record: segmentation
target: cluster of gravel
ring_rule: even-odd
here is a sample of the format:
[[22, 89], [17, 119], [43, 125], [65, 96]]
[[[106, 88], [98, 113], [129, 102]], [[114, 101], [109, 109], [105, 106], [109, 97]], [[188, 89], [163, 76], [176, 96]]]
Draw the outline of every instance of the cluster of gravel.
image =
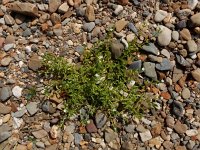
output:
[[[43, 149], [50, 150], [86, 150], [90, 149], [105, 150], [113, 149], [131, 150], [135, 149], [140, 150], [148, 150], [153, 149], [166, 150], [196, 150], [200, 149], [200, 29], [200, 2], [196, 0], [99, 0], [28, 0], [24, 1], [12, 0], [1, 0], [0, 3], [0, 150], [8, 150], [12, 149], [19, 150]], [[62, 116], [63, 100], [58, 98], [57, 95], [52, 95], [50, 99], [45, 99], [45, 81], [35, 71], [42, 67], [41, 60], [45, 52], [51, 52], [66, 58], [69, 63], [78, 63], [84, 51], [84, 44], [89, 50], [94, 43], [106, 37], [106, 32], [114, 28], [114, 39], [111, 45], [111, 51], [114, 57], [118, 58], [128, 46], [128, 42], [133, 41], [136, 37], [138, 43], [145, 43], [148, 38], [148, 44], [144, 44], [139, 51], [135, 55], [138, 60], [130, 63], [128, 69], [134, 69], [141, 70], [141, 84], [146, 80], [160, 81], [156, 85], [147, 89], [149, 96], [156, 96], [156, 108], [151, 110], [140, 120], [133, 116], [129, 116], [129, 123], [124, 124], [120, 123], [116, 123], [116, 131], [112, 127], [112, 123], [103, 112], [97, 112], [93, 119], [89, 120], [86, 126], [83, 126], [76, 116], [65, 122], [62, 130], [58, 124]], [[33, 89], [37, 92], [36, 96], [30, 100], [30, 93]], [[82, 115], [87, 115], [84, 109], [80, 111]]]

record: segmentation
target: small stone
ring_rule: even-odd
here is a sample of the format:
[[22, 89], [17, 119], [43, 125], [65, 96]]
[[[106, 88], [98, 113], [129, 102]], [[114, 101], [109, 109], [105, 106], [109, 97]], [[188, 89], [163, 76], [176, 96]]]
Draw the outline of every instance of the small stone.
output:
[[141, 70], [142, 65], [142, 61], [140, 60], [136, 61], [135, 61], [130, 64], [128, 68], [129, 69], [137, 70]]
[[114, 140], [118, 137], [118, 134], [111, 129], [109, 128], [110, 129], [106, 129], [105, 136], [105, 140], [108, 144], [109, 143]]
[[196, 136], [198, 133], [198, 131], [194, 129], [191, 129], [186, 131], [186, 135], [191, 137], [192, 136]]
[[7, 106], [2, 103], [0, 103], [0, 114], [4, 114], [3, 115], [7, 114], [11, 112], [11, 107]]
[[200, 82], [200, 68], [197, 68], [197, 69], [191, 72], [191, 73], [193, 77], [196, 81]]
[[30, 29], [28, 27], [24, 32], [23, 30], [22, 36], [25, 37], [30, 37], [28, 36], [32, 35], [32, 33]]
[[179, 9], [176, 13], [177, 17], [181, 20], [187, 19], [190, 14], [191, 14], [191, 10], [189, 9], [181, 9], [180, 11]]
[[170, 92], [162, 92], [160, 96], [167, 100], [169, 100], [171, 97], [172, 96], [168, 93]]
[[183, 39], [187, 41], [192, 39], [190, 32], [188, 29], [184, 28], [184, 29], [180, 31], [180, 35]]
[[194, 10], [198, 3], [198, 0], [188, 0], [188, 5], [191, 10]]
[[168, 58], [169, 60], [170, 58], [170, 54], [168, 50], [164, 49], [161, 51], [161, 54]]
[[56, 110], [53, 106], [49, 101], [44, 101], [42, 105], [42, 110], [45, 112], [52, 114], [56, 112]]
[[44, 150], [45, 146], [44, 143], [39, 141], [40, 142], [37, 142], [35, 143], [38, 148], [43, 148]]
[[84, 47], [82, 45], [78, 45], [75, 49], [77, 53], [78, 52], [79, 54], [83, 54], [84, 50]]
[[15, 23], [15, 21], [13, 17], [9, 15], [4, 15], [4, 19], [6, 24], [9, 25], [14, 25]]
[[192, 23], [197, 26], [200, 26], [200, 13], [195, 13], [197, 14], [194, 14], [191, 18]]
[[162, 144], [164, 140], [159, 136], [150, 140], [149, 141], [149, 145], [150, 147], [154, 147], [154, 145], [157, 149], [161, 147], [161, 143]]
[[49, 12], [52, 13], [56, 12], [56, 11], [61, 4], [61, 0], [49, 0]]
[[167, 116], [166, 121], [166, 123], [168, 127], [173, 128], [175, 123], [175, 121], [173, 117], [169, 116]]
[[164, 26], [160, 25], [158, 27], [161, 31], [161, 32], [158, 36], [158, 44], [161, 46], [165, 46], [169, 45], [170, 41], [171, 41], [171, 37], [172, 31], [168, 28]]
[[146, 132], [139, 133], [140, 137], [143, 143], [144, 142], [145, 142], [153, 138], [152, 137], [152, 136], [150, 131], [148, 130], [144, 131]]
[[183, 113], [184, 109], [181, 103], [176, 101], [174, 101], [172, 105], [172, 110], [173, 114], [177, 116], [178, 117], [184, 116], [183, 115]]
[[178, 121], [177, 121], [175, 125], [174, 124], [174, 129], [178, 134], [182, 134], [186, 133], [187, 129], [187, 125], [185, 124], [183, 124]]
[[11, 132], [8, 132], [4, 131], [6, 132], [1, 132], [0, 135], [0, 143], [1, 143], [6, 140], [11, 136]]
[[94, 28], [95, 27], [95, 23], [93, 22], [89, 22], [91, 23], [84, 23], [83, 26], [83, 30], [87, 32], [91, 32]]
[[4, 45], [4, 49], [6, 52], [12, 49], [13, 47], [14, 49], [14, 44], [13, 43], [11, 44], [6, 44]]
[[154, 43], [149, 43], [148, 45], [144, 45], [142, 46], [142, 50], [146, 51], [147, 52], [155, 55], [159, 55], [159, 51], [157, 47], [156, 47]]
[[198, 48], [197, 45], [194, 40], [189, 40], [188, 42], [187, 40], [188, 51], [191, 52], [196, 52]]
[[61, 5], [60, 6], [58, 9], [58, 12], [64, 14], [62, 13], [66, 13], [68, 11], [69, 7], [67, 3], [66, 2]]
[[102, 128], [105, 124], [107, 120], [107, 118], [105, 114], [101, 113], [97, 113], [95, 116], [95, 121], [97, 128]]
[[27, 147], [28, 146], [19, 144], [16, 146], [16, 150], [27, 150]]
[[123, 10], [123, 6], [119, 5], [118, 4], [114, 11], [114, 13], [115, 15], [119, 15]]
[[168, 150], [174, 149], [173, 148], [173, 143], [169, 141], [164, 141], [163, 144], [164, 148]]
[[115, 23], [116, 30], [117, 32], [121, 32], [125, 27], [128, 23], [129, 22], [124, 20], [126, 19], [122, 19], [118, 21]]
[[46, 137], [48, 134], [45, 130], [42, 129], [37, 131], [32, 132], [33, 136], [38, 139]]
[[16, 118], [21, 118], [26, 112], [26, 108], [24, 107], [22, 108], [16, 112], [11, 115]]
[[75, 145], [79, 145], [81, 142], [82, 140], [83, 142], [83, 136], [81, 134], [75, 133], [74, 135], [74, 139]]
[[187, 150], [185, 146], [176, 146], [175, 150]]
[[119, 4], [123, 5], [127, 5], [129, 1], [130, 0], [117, 0]]
[[28, 63], [28, 66], [31, 70], [36, 71], [42, 66], [41, 60], [40, 60], [38, 56], [35, 55], [31, 57]]
[[58, 13], [54, 13], [52, 14], [51, 14], [50, 18], [51, 20], [54, 25], [59, 24], [61, 24], [61, 20], [60, 15], [56, 14]]
[[135, 34], [133, 32], [132, 34], [128, 34], [126, 37], [127, 42], [132, 42], [135, 38]]
[[0, 100], [3, 101], [3, 102], [7, 100], [12, 96], [12, 92], [10, 87], [8, 86], [6, 86], [0, 89]]
[[163, 58], [161, 63], [157, 63], [156, 65], [156, 69], [160, 70], [161, 71], [167, 71], [172, 69], [172, 66], [170, 60], [166, 59], [168, 58]]
[[179, 39], [179, 32], [177, 31], [172, 31], [172, 38], [174, 41], [178, 41]]
[[135, 125], [131, 124], [130, 124], [126, 126], [125, 127], [125, 131], [129, 133], [133, 133], [135, 128]]
[[111, 52], [114, 58], [116, 59], [120, 57], [121, 56], [124, 49], [124, 45], [119, 41], [118, 40], [114, 40], [111, 44]]
[[53, 144], [53, 145], [48, 146], [44, 149], [47, 150], [57, 150], [58, 145], [57, 144]]
[[55, 125], [53, 125], [50, 131], [50, 134], [51, 138], [56, 139], [58, 136], [60, 132], [59, 129], [59, 127]]
[[162, 22], [165, 18], [166, 16], [167, 18], [168, 13], [165, 11], [161, 10], [157, 10], [155, 16], [154, 20], [157, 22]]
[[178, 63], [182, 66], [186, 67], [190, 67], [192, 65], [184, 58], [182, 58], [184, 57], [176, 54], [176, 59]]
[[157, 80], [157, 75], [155, 69], [155, 63], [148, 62], [144, 62], [143, 64], [144, 68], [144, 72], [146, 76], [152, 78], [153, 80]]
[[91, 119], [90, 122], [90, 123], [86, 125], [86, 128], [89, 133], [96, 133], [97, 131], [97, 129], [95, 125]]
[[184, 88], [182, 91], [182, 95], [183, 99], [187, 99], [190, 98], [190, 94], [191, 96], [190, 91], [188, 88]]
[[26, 108], [28, 112], [31, 116], [35, 114], [38, 110], [37, 104], [38, 105], [36, 102], [30, 102], [30, 103], [26, 105]]
[[18, 87], [20, 86], [15, 86], [12, 90], [13, 95], [17, 98], [20, 98], [22, 96], [22, 92], [23, 88]]
[[138, 35], [138, 31], [134, 24], [132, 23], [128, 23], [128, 25], [127, 25], [129, 29], [137, 35]]
[[89, 5], [88, 5], [85, 11], [86, 20], [87, 20], [91, 22], [95, 20], [95, 15], [93, 6]]
[[4, 66], [8, 66], [13, 59], [11, 58], [13, 57], [6, 57], [1, 60], [1, 65]]

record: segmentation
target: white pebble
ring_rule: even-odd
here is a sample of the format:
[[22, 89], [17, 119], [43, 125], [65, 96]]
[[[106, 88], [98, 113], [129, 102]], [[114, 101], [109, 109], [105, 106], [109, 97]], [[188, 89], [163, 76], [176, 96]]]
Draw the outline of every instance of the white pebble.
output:
[[18, 87], [20, 86], [15, 86], [12, 90], [13, 95], [17, 98], [20, 98], [21, 97], [23, 88]]

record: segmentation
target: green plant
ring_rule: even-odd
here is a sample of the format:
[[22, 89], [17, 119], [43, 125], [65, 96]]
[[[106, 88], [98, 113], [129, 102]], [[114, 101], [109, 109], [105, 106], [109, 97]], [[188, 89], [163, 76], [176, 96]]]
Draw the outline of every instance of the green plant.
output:
[[32, 87], [28, 89], [27, 88], [25, 96], [27, 100], [29, 100], [35, 97], [37, 93], [36, 92], [36, 87]]
[[53, 91], [57, 91], [64, 99], [64, 111], [68, 117], [69, 116], [79, 113], [80, 109], [84, 108], [91, 117], [99, 110], [103, 111], [110, 117], [115, 117], [122, 116], [125, 114], [135, 115], [140, 116], [145, 109], [143, 102], [147, 103], [148, 99], [145, 95], [144, 90], [144, 86], [138, 85], [134, 85], [130, 88], [128, 88], [127, 84], [133, 81], [136, 81], [138, 77], [138, 73], [135, 71], [127, 69], [127, 59], [130, 58], [134, 59], [132, 53], [138, 51], [141, 46], [135, 40], [129, 44], [129, 48], [124, 51], [122, 55], [117, 59], [113, 59], [110, 51], [110, 47], [112, 40], [113, 35], [110, 32], [105, 40], [97, 42], [91, 50], [85, 50], [81, 64], [73, 65], [66, 62], [65, 58], [56, 56], [52, 54], [46, 54], [43, 59], [43, 70], [42, 72], [46, 79], [50, 80], [47, 92], [48, 90], [50, 94]]

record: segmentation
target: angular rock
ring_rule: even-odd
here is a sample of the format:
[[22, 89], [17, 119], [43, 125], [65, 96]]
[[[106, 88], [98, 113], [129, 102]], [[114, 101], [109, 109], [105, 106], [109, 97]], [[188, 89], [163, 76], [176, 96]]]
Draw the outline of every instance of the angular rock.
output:
[[83, 142], [83, 136], [81, 134], [75, 133], [74, 136], [74, 141], [75, 145], [79, 145], [81, 142], [82, 140]]
[[146, 76], [152, 78], [153, 80], [157, 80], [157, 75], [155, 69], [155, 63], [148, 62], [144, 62], [143, 64], [144, 68], [144, 72]]
[[188, 5], [191, 10], [194, 10], [198, 3], [198, 0], [188, 0]]
[[144, 131], [146, 132], [139, 133], [140, 137], [143, 143], [144, 142], [145, 142], [153, 138], [152, 137], [152, 136], [150, 131], [148, 130]]
[[90, 122], [90, 123], [86, 125], [86, 128], [89, 133], [96, 133], [97, 131], [97, 129], [95, 125], [91, 119]]
[[95, 27], [95, 23], [93, 22], [89, 22], [91, 23], [84, 23], [83, 26], [83, 30], [87, 32], [91, 32], [94, 28]]
[[157, 27], [160, 28], [161, 32], [158, 36], [158, 44], [161, 46], [165, 46], [169, 45], [169, 44], [171, 40], [171, 35], [172, 31], [168, 28], [164, 26], [160, 25]]
[[58, 12], [64, 14], [62, 13], [66, 13], [68, 11], [69, 7], [66, 1], [65, 3], [64, 3], [61, 5], [60, 6], [58, 9]]
[[130, 64], [128, 68], [129, 69], [137, 70], [141, 70], [142, 65], [142, 61], [140, 60], [136, 61], [135, 61]]
[[118, 21], [115, 23], [116, 30], [117, 32], [121, 32], [125, 27], [128, 23], [129, 22], [124, 20], [126, 19], [122, 19]]
[[38, 106], [37, 108], [38, 103], [34, 102], [30, 102], [30, 103], [26, 105], [26, 108], [28, 112], [31, 116], [35, 114], [38, 110]]
[[57, 13], [53, 13], [50, 17], [51, 20], [54, 25], [62, 23], [61, 22], [60, 14], [59, 16]]
[[49, 12], [52, 13], [56, 12], [56, 11], [61, 4], [61, 0], [49, 0]]
[[106, 137], [104, 137], [106, 142], [109, 143], [114, 140], [118, 137], [118, 134], [111, 129], [109, 128], [110, 129], [106, 129], [105, 136]]
[[15, 23], [15, 21], [13, 17], [9, 15], [4, 15], [4, 19], [6, 24], [9, 25], [14, 25]]
[[146, 51], [147, 52], [155, 55], [159, 55], [159, 51], [157, 47], [156, 47], [154, 43], [149, 43], [148, 45], [144, 45], [142, 46], [142, 50]]
[[170, 60], [166, 58], [163, 58], [163, 61], [161, 63], [157, 63], [156, 65], [156, 69], [162, 71], [167, 71], [172, 69], [172, 66]]
[[178, 117], [182, 117], [183, 115], [184, 109], [181, 103], [176, 101], [175, 100], [172, 104], [172, 111], [174, 115]]
[[38, 11], [38, 9], [36, 5], [34, 4], [21, 2], [17, 1], [17, 2], [7, 4], [7, 6], [11, 11], [19, 13], [25, 15], [30, 16], [37, 17], [39, 16]]

